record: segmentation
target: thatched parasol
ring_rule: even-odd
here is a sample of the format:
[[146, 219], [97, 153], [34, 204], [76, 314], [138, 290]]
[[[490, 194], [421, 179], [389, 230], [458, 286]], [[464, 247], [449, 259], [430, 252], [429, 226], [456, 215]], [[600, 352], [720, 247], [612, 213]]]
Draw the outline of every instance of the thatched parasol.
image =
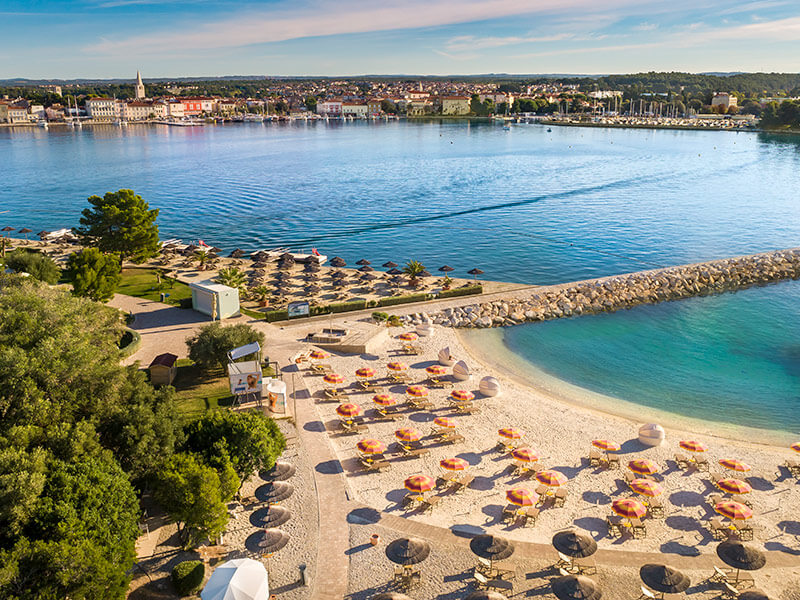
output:
[[40, 231], [37, 235], [41, 240], [44, 240], [50, 233], [49, 231], [43, 230], [44, 231]]
[[387, 271], [387, 274], [395, 276], [404, 274], [402, 273], [404, 272], [396, 268], [391, 268], [391, 269]]
[[399, 538], [388, 544], [385, 551], [387, 558], [394, 563], [406, 566], [417, 564], [425, 560], [430, 555], [430, 545], [424, 540], [417, 538]]
[[371, 272], [375, 270], [370, 266], [368, 264], [359, 268], [358, 271], [368, 273], [366, 272]]
[[28, 239], [28, 233], [32, 233], [32, 230], [28, 228], [21, 228], [19, 231], [20, 234], [24, 234], [26, 242]]
[[273, 554], [286, 546], [290, 538], [286, 533], [278, 529], [272, 528], [260, 532], [258, 545], [264, 554]]
[[378, 278], [377, 276], [371, 273], [364, 273], [360, 278], [361, 281], [370, 281], [374, 280]]
[[572, 558], [585, 558], [592, 555], [596, 552], [598, 547], [596, 542], [589, 536], [582, 534], [575, 530], [569, 530], [556, 533], [552, 539], [552, 544], [557, 551]]
[[760, 590], [756, 589], [752, 589], [741, 593], [737, 598], [737, 600], [770, 600], [766, 593]]
[[408, 596], [398, 592], [386, 592], [373, 596], [372, 596], [371, 600], [413, 600]]
[[284, 481], [292, 477], [296, 471], [295, 465], [285, 461], [276, 461], [275, 465], [271, 468], [267, 470], [260, 470], [259, 475], [264, 481]]
[[261, 528], [272, 528], [281, 526], [290, 520], [292, 515], [290, 511], [284, 507], [276, 505], [271, 505], [254, 511], [250, 516], [250, 521], [253, 526]]
[[464, 600], [507, 600], [506, 596], [496, 591], [488, 590], [481, 590], [470, 593], [468, 596], [466, 596]]
[[384, 268], [391, 269], [398, 267], [398, 264], [395, 263], [391, 261], [388, 261], [382, 265]]
[[417, 275], [419, 277], [430, 277], [432, 276], [431, 273], [426, 270], [424, 270]]
[[340, 257], [336, 256], [337, 257], [333, 257], [330, 261], [330, 265], [334, 267], [339, 268], [345, 267], [347, 263]]
[[485, 273], [481, 270], [477, 268], [473, 268], [467, 273], [473, 275], [475, 280], [476, 280], [478, 275], [481, 275]]
[[728, 565], [738, 570], [757, 570], [763, 567], [766, 562], [766, 555], [762, 552], [754, 547], [748, 546], [737, 540], [730, 540], [719, 543], [716, 550], [718, 557]]
[[455, 270], [454, 268], [447, 265], [444, 265], [437, 270], [441, 272], [447, 273], [451, 272]]
[[640, 578], [647, 586], [659, 592], [673, 594], [683, 592], [690, 587], [691, 583], [690, 578], [680, 571], [666, 565], [656, 564], [645, 564], [640, 569]]
[[281, 481], [276, 481], [276, 482], [263, 485], [259, 487], [255, 490], [255, 495], [258, 500], [262, 502], [266, 502], [271, 504], [280, 502], [290, 497], [294, 493], [294, 488], [291, 484]]
[[372, 264], [371, 263], [371, 262], [365, 259], [361, 259], [355, 263], [358, 265], [365, 266]]
[[600, 600], [602, 593], [597, 583], [587, 577], [583, 576], [567, 575], [569, 576], [560, 577], [551, 581], [551, 585], [553, 592], [559, 600]]
[[484, 534], [474, 537], [470, 542], [470, 548], [473, 553], [480, 557], [487, 559], [491, 561], [508, 559], [514, 552], [514, 546], [510, 541], [490, 534]]
[[234, 250], [229, 254], [230, 259], [231, 258], [238, 259], [243, 257], [245, 253], [244, 252], [244, 251], [238, 248]]

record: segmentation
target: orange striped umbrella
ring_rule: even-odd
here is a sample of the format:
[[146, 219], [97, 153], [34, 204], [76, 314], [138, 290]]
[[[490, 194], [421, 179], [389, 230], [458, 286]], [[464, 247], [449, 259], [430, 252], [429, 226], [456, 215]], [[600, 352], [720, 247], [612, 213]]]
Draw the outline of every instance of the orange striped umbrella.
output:
[[524, 488], [518, 487], [507, 490], [506, 495], [507, 502], [517, 506], [533, 506], [538, 499], [538, 495]]
[[435, 487], [435, 482], [431, 477], [420, 474], [409, 476], [404, 482], [404, 487], [409, 491], [420, 494], [431, 490]]
[[617, 499], [612, 502], [611, 508], [614, 513], [624, 518], [632, 519], [636, 518], [638, 519], [644, 517], [647, 513], [647, 509], [645, 505], [637, 499], [631, 498], [625, 499]]
[[397, 430], [396, 430], [394, 434], [397, 439], [404, 442], [413, 442], [417, 441], [421, 438], [421, 434], [416, 429], [412, 428], [402, 428]]
[[389, 362], [387, 365], [387, 369], [394, 372], [401, 372], [409, 369], [408, 364], [401, 362], [396, 361], [394, 362]]
[[541, 483], [549, 487], [557, 487], [565, 484], [568, 480], [566, 476], [558, 471], [550, 470], [544, 470], [536, 473], [535, 478]]
[[361, 407], [356, 404], [350, 403], [345, 403], [339, 405], [336, 409], [336, 413], [343, 418], [352, 418], [360, 415], [362, 411]]
[[498, 436], [508, 439], [520, 439], [523, 435], [521, 431], [515, 428], [511, 427], [506, 427], [498, 430]]
[[789, 447], [794, 451], [800, 453], [800, 442], [795, 442]]
[[518, 448], [511, 451], [511, 456], [515, 459], [519, 461], [527, 463], [534, 462], [538, 461], [540, 457], [536, 452], [529, 448]]
[[701, 442], [692, 440], [684, 440], [679, 442], [679, 447], [687, 451], [695, 453], [700, 453], [705, 452], [709, 449], [707, 445]]
[[741, 480], [734, 478], [720, 479], [716, 484], [718, 488], [727, 493], [736, 495], [747, 494], [752, 491], [752, 487], [747, 483]]
[[739, 472], [747, 472], [751, 470], [751, 466], [738, 460], [734, 459], [722, 459], [718, 461], [720, 465], [727, 469]]
[[632, 491], [639, 494], [650, 497], [654, 497], [663, 493], [663, 487], [658, 483], [647, 479], [643, 479], [634, 479], [629, 485]]
[[413, 397], [422, 398], [427, 397], [429, 393], [428, 389], [424, 386], [416, 385], [406, 387], [406, 394]]
[[397, 339], [404, 341], [414, 341], [418, 339], [418, 335], [415, 333], [411, 332], [407, 332], [397, 336]]
[[458, 402], [469, 402], [473, 400], [475, 396], [472, 392], [465, 390], [453, 390], [449, 396]]
[[425, 369], [428, 374], [435, 376], [439, 376], [447, 374], [447, 369], [440, 365], [431, 365]]
[[734, 501], [724, 501], [716, 504], [714, 508], [717, 513], [732, 520], [747, 520], [753, 517], [753, 511], [745, 505]]
[[596, 439], [592, 441], [592, 445], [597, 448], [603, 450], [607, 452], [618, 452], [622, 447], [618, 444], [609, 440], [603, 439]]
[[370, 367], [363, 367], [358, 369], [355, 373], [357, 377], [366, 379], [370, 378], [375, 377], [376, 373], [374, 369]]
[[331, 354], [323, 350], [313, 350], [309, 355], [310, 358], [314, 360], [323, 360], [329, 358]]
[[636, 459], [628, 462], [628, 468], [633, 472], [640, 475], [651, 475], [659, 472], [660, 468], [655, 462], [647, 459]]
[[441, 460], [439, 464], [441, 468], [451, 471], [459, 471], [467, 469], [469, 467], [469, 463], [464, 459], [456, 457]]
[[358, 451], [364, 454], [380, 454], [386, 451], [386, 446], [378, 440], [366, 438], [358, 442], [356, 448], [357, 446]]
[[371, 399], [374, 403], [380, 406], [392, 406], [396, 404], [396, 401], [392, 395], [388, 394], [377, 394]]
[[335, 373], [327, 373], [323, 378], [323, 382], [330, 384], [340, 384], [344, 382], [344, 378], [342, 375]]
[[446, 417], [436, 417], [433, 422], [437, 427], [449, 429], [453, 429], [456, 427], [456, 423], [453, 419]]

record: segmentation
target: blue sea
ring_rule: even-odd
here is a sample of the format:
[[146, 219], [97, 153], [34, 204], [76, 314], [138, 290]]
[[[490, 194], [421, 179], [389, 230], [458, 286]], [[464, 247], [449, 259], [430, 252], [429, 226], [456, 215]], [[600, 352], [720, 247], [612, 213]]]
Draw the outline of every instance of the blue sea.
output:
[[[419, 259], [431, 270], [448, 263], [459, 277], [475, 266], [485, 271], [484, 278], [536, 284], [553, 283], [800, 245], [800, 141], [797, 137], [731, 132], [563, 128], [516, 124], [508, 132], [498, 125], [464, 121], [239, 124], [186, 128], [143, 125], [37, 129], [0, 129], [0, 224], [41, 230], [76, 225], [89, 195], [130, 187], [159, 209], [162, 238], [204, 239], [227, 250], [288, 246], [342, 256], [349, 264], [366, 257], [374, 263]], [[505, 345], [536, 367], [586, 389], [697, 418], [800, 432], [800, 364], [799, 283], [785, 283], [736, 293], [601, 315], [518, 327], [503, 331]]]

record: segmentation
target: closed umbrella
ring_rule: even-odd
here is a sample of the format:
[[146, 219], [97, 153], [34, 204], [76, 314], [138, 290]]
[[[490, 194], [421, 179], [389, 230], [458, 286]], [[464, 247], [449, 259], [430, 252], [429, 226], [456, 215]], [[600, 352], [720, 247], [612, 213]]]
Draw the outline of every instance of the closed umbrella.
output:
[[579, 575], [569, 575], [553, 579], [550, 584], [554, 594], [559, 600], [600, 600], [602, 597], [602, 593], [597, 583], [593, 580], [585, 576]]
[[399, 565], [408, 566], [421, 563], [429, 556], [431, 548], [427, 541], [417, 538], [399, 538], [389, 543], [386, 548], [385, 553], [389, 560]]
[[267, 571], [261, 562], [247, 558], [228, 561], [217, 566], [206, 583], [201, 593], [201, 600], [263, 600], [267, 598], [269, 592], [268, 577]]
[[360, 280], [365, 282], [377, 280], [375, 279], [379, 278], [375, 275], [371, 273], [364, 273], [364, 274], [360, 276]]
[[737, 569], [734, 587], [738, 584], [739, 572], [742, 570], [754, 571], [762, 568], [766, 562], [766, 555], [758, 549], [744, 544], [740, 541], [732, 540], [727, 540], [719, 544], [716, 549], [717, 554], [721, 560], [731, 567]]
[[244, 251], [238, 248], [235, 248], [229, 255], [229, 257], [236, 259], [242, 258], [244, 255]]
[[276, 461], [275, 465], [271, 468], [266, 470], [262, 470], [259, 474], [261, 478], [267, 481], [285, 481], [292, 477], [296, 471], [295, 465], [285, 461]]
[[670, 594], [681, 593], [687, 590], [691, 584], [690, 578], [680, 571], [666, 565], [656, 564], [645, 564], [640, 569], [640, 578], [648, 587], [662, 593], [662, 599], [665, 592]]
[[291, 519], [291, 512], [285, 507], [277, 505], [272, 505], [256, 510], [250, 515], [250, 521], [253, 526], [261, 528], [272, 528], [281, 526]]

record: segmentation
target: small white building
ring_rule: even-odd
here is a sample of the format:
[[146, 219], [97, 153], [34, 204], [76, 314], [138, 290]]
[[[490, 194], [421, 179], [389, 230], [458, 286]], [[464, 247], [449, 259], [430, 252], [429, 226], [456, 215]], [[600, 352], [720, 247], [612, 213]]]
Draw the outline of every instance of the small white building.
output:
[[219, 320], [238, 315], [240, 310], [238, 289], [225, 286], [210, 280], [190, 283], [193, 309], [201, 313], [212, 317], [212, 320]]
[[738, 101], [737, 97], [733, 95], [726, 92], [716, 92], [712, 98], [711, 102], [711, 106], [714, 107], [720, 106], [727, 110], [731, 107], [737, 107]]
[[87, 115], [94, 120], [117, 120], [120, 116], [120, 102], [112, 98], [99, 97], [87, 99], [85, 103]]

